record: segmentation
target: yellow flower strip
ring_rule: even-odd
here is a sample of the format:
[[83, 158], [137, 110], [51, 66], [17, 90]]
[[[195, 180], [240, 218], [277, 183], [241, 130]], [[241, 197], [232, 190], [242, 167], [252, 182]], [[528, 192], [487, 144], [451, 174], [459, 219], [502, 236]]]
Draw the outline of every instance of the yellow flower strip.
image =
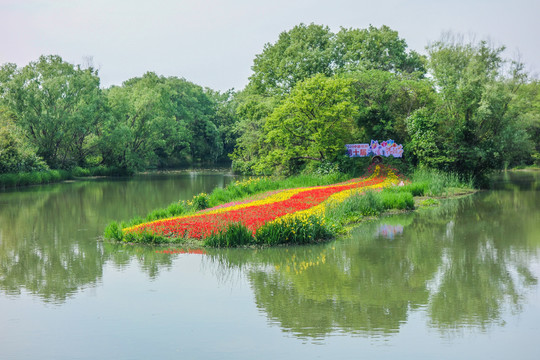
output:
[[124, 233], [135, 231], [140, 228], [146, 227], [146, 226], [164, 221], [186, 219], [206, 215], [218, 214], [224, 212], [256, 206], [269, 204], [286, 200], [301, 192], [316, 189], [321, 189], [339, 186], [349, 186], [352, 184], [368, 181], [378, 176], [380, 171], [379, 167], [377, 166], [372, 175], [367, 178], [361, 178], [356, 181], [335, 185], [337, 184], [323, 186], [289, 189], [272, 195], [267, 198], [247, 203], [234, 205], [235, 206], [221, 208], [211, 211], [194, 213], [196, 214], [179, 216], [152, 221], [143, 223], [123, 229]]
[[391, 171], [389, 171], [386, 179], [381, 183], [360, 188], [355, 188], [335, 193], [323, 202], [309, 209], [288, 214], [269, 222], [270, 223], [283, 223], [297, 218], [302, 219], [307, 219], [310, 215], [324, 216], [326, 208], [329, 204], [341, 203], [351, 196], [362, 193], [370, 189], [380, 189], [394, 185], [395, 185], [399, 182], [399, 178]]

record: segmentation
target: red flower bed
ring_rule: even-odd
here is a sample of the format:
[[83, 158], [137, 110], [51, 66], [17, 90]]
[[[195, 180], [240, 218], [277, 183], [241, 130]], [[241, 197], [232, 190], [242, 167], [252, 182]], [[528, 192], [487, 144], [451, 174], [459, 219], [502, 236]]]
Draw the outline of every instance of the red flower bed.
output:
[[129, 231], [136, 232], [150, 231], [155, 234], [170, 237], [185, 237], [201, 239], [219, 230], [232, 222], [240, 222], [255, 233], [258, 228], [270, 221], [287, 214], [308, 209], [321, 203], [334, 193], [356, 188], [360, 188], [378, 184], [384, 181], [384, 178], [376, 178], [360, 182], [352, 183], [348, 185], [339, 185], [308, 189], [292, 196], [288, 199], [267, 204], [257, 205], [216, 213], [207, 214], [203, 213], [196, 216], [162, 220], [140, 225]]

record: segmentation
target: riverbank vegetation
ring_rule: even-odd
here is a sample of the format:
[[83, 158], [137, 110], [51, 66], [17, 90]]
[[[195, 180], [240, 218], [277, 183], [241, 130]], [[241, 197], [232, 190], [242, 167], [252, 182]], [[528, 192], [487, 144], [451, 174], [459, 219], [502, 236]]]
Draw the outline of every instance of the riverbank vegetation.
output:
[[[259, 246], [285, 244], [307, 244], [333, 238], [349, 225], [390, 210], [414, 210], [415, 204], [414, 197], [433, 196], [448, 196], [457, 192], [472, 191], [472, 183], [463, 183], [458, 177], [431, 170], [416, 170], [413, 183], [399, 176], [397, 170], [384, 165], [371, 168], [371, 172], [362, 178], [350, 179], [337, 184], [327, 184], [331, 180], [336, 179], [336, 175], [293, 177], [279, 182], [266, 178], [249, 179], [231, 184], [224, 189], [216, 189], [210, 194], [199, 194], [190, 201], [171, 204], [168, 208], [153, 211], [144, 218], [137, 218], [127, 222], [111, 222], [105, 230], [105, 238], [129, 243], [178, 244], [189, 244], [193, 246], [227, 247], [234, 246]], [[309, 186], [290, 188], [290, 184], [301, 184]]]
[[[150, 72], [126, 81], [120, 85], [102, 89], [98, 71], [90, 62], [85, 66], [70, 64], [57, 55], [45, 55], [23, 67], [7, 63], [0, 68], [0, 174], [29, 173], [80, 168], [79, 173], [92, 173], [94, 168], [107, 169], [106, 173], [129, 175], [141, 170], [171, 168], [202, 163], [211, 164], [221, 161], [232, 161], [233, 170], [244, 174], [289, 176], [303, 173], [358, 172], [359, 163], [344, 156], [344, 144], [391, 139], [405, 146], [400, 169], [428, 168], [455, 174], [463, 179], [471, 179], [480, 186], [491, 172], [517, 166], [538, 165], [540, 160], [540, 83], [526, 72], [524, 64], [506, 57], [504, 46], [496, 47], [486, 41], [467, 41], [457, 35], [447, 34], [427, 45], [427, 55], [409, 49], [405, 40], [387, 26], [331, 31], [326, 25], [300, 24], [281, 33], [275, 42], [266, 44], [253, 61], [252, 74], [245, 89], [217, 92], [174, 76], [166, 77]], [[15, 182], [21, 186], [29, 181]]]

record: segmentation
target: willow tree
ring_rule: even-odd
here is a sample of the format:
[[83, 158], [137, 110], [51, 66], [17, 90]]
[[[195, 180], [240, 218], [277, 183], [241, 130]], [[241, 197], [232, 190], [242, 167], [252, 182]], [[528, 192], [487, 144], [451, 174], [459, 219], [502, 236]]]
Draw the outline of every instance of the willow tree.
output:
[[97, 149], [96, 132], [103, 120], [104, 99], [100, 87], [100, 81], [96, 70], [92, 68], [84, 69], [66, 62], [59, 56], [41, 56], [38, 61], [32, 62], [22, 68], [18, 68], [12, 64], [7, 64], [2, 67], [0, 76], [1, 102], [15, 114], [17, 126], [24, 130], [26, 137], [37, 148], [37, 153], [52, 167], [69, 167], [74, 164], [83, 165], [85, 158]]
[[[518, 90], [527, 78], [521, 64], [504, 58], [504, 47], [494, 47], [485, 41], [465, 43], [450, 36], [428, 46], [429, 60], [429, 69], [438, 93], [438, 100], [433, 107], [420, 110], [409, 118], [409, 130], [411, 134], [411, 148], [420, 164], [435, 165], [440, 168], [471, 177], [479, 181], [484, 180], [491, 171], [502, 168], [515, 156], [516, 152], [530, 153], [532, 145], [527, 134], [514, 113], [509, 110], [517, 95]], [[425, 134], [431, 134], [438, 142], [430, 144], [431, 149], [425, 153]]]

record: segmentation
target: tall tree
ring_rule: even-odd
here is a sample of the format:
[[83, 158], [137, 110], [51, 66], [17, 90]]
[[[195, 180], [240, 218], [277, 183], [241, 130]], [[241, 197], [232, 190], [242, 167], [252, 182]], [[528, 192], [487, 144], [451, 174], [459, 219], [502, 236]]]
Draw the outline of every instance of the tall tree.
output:
[[317, 74], [323, 74], [329, 76], [333, 74], [333, 33], [325, 26], [312, 24], [308, 25], [300, 24], [292, 29], [281, 33], [275, 44], [266, 43], [262, 53], [255, 56], [253, 68], [253, 74], [250, 78], [250, 84], [255, 88], [257, 93], [271, 95], [280, 95], [287, 94], [294, 87], [296, 83]]
[[307, 25], [299, 24], [292, 29], [281, 33], [277, 41], [273, 44], [267, 43], [264, 47], [263, 52], [257, 55], [252, 68], [253, 74], [250, 78], [250, 85], [256, 93], [271, 96], [283, 96], [289, 93], [296, 83], [318, 74], [329, 76], [339, 73], [344, 73], [352, 71], [375, 69], [400, 73], [416, 73], [420, 78], [425, 72], [425, 59], [416, 52], [407, 50], [407, 45], [404, 39], [399, 38], [398, 33], [385, 25], [378, 28], [371, 26], [366, 29], [347, 29], [343, 28], [335, 35], [328, 27], [314, 24]]
[[340, 78], [329, 78], [318, 74], [296, 85], [289, 96], [277, 107], [269, 117], [264, 127], [264, 134], [265, 142], [271, 145], [268, 152], [257, 169], [262, 172], [278, 170], [287, 173], [295, 172], [296, 168], [307, 161], [321, 161], [332, 158], [343, 153], [346, 141], [354, 138], [355, 127], [354, 118], [358, 111], [357, 107], [353, 102], [353, 96], [351, 80]]
[[2, 102], [15, 113], [17, 125], [23, 129], [31, 142], [36, 146], [38, 155], [44, 158], [51, 167], [68, 167], [74, 164], [82, 164], [86, 156], [95, 149], [95, 131], [102, 120], [102, 110], [103, 104], [97, 71], [92, 68], [83, 69], [79, 66], [75, 66], [64, 61], [58, 56], [41, 56], [38, 61], [33, 62], [19, 70], [11, 64], [3, 65], [0, 78], [2, 93]]
[[175, 108], [170, 95], [169, 88], [165, 85], [163, 80], [153, 73], [147, 73], [141, 78], [134, 78], [125, 82], [122, 87], [115, 86], [108, 90], [107, 95], [112, 116], [107, 123], [103, 132], [101, 144], [105, 163], [114, 166], [118, 166], [129, 171], [159, 166], [160, 157], [168, 157], [175, 151], [187, 147], [188, 143], [186, 125], [182, 120], [178, 121], [173, 115]]
[[232, 166], [234, 170], [244, 173], [249, 173], [254, 172], [254, 168], [267, 146], [264, 140], [263, 134], [264, 126], [268, 117], [277, 105], [278, 101], [276, 97], [267, 97], [250, 92], [248, 88], [236, 95], [238, 103], [236, 113], [239, 119], [234, 126], [234, 130], [237, 137], [234, 151], [230, 156], [233, 161]]
[[36, 154], [36, 150], [28, 141], [21, 130], [15, 124], [14, 114], [5, 108], [0, 107], [0, 174], [5, 173], [12, 173], [45, 170], [48, 168], [44, 161]]
[[524, 127], [532, 143], [532, 156], [529, 160], [525, 155], [522, 147], [515, 149], [521, 154], [515, 154], [516, 156], [512, 159], [514, 164], [524, 161], [529, 163], [533, 161], [540, 166], [540, 81], [534, 80], [520, 86], [512, 102], [510, 103], [508, 111], [511, 117], [515, 117], [520, 125]]
[[165, 82], [169, 89], [173, 110], [173, 114], [177, 122], [184, 122], [188, 135], [190, 157], [192, 161], [215, 162], [222, 153], [223, 149], [223, 144], [218, 127], [216, 115], [217, 107], [216, 100], [201, 87], [183, 79], [172, 77], [168, 77]]
[[431, 82], [426, 79], [422, 79], [406, 74], [399, 74], [382, 70], [367, 70], [355, 72], [349, 75], [353, 80], [355, 100], [359, 107], [359, 112], [357, 118], [357, 124], [365, 136], [364, 141], [371, 139], [393, 139], [399, 142], [405, 142], [410, 138], [406, 125], [406, 120], [415, 110], [429, 105], [433, 103], [435, 95]]
[[[508, 110], [510, 104], [515, 97], [520, 85], [525, 81], [526, 77], [521, 64], [503, 59], [504, 47], [492, 47], [485, 41], [466, 43], [451, 37], [447, 37], [428, 46], [429, 58], [429, 68], [439, 95], [440, 100], [434, 108], [411, 116], [411, 131], [421, 133], [425, 131], [434, 131], [444, 134], [437, 146], [438, 162], [440, 167], [466, 176], [470, 176], [479, 181], [483, 180], [490, 171], [502, 168], [510, 159], [515, 148], [530, 152], [528, 138], [524, 130]], [[413, 139], [411, 146], [420, 163], [434, 163], [420, 155], [422, 148], [419, 137]]]
[[407, 45], [405, 40], [399, 37], [397, 32], [384, 25], [378, 28], [371, 25], [366, 29], [349, 29], [343, 28], [336, 34], [334, 39], [335, 47], [335, 53], [334, 58], [335, 64], [335, 68], [340, 71], [363, 70], [374, 69], [386, 71], [390, 71], [394, 73], [416, 73], [421, 77], [425, 72], [425, 58], [414, 51], [407, 51]]

